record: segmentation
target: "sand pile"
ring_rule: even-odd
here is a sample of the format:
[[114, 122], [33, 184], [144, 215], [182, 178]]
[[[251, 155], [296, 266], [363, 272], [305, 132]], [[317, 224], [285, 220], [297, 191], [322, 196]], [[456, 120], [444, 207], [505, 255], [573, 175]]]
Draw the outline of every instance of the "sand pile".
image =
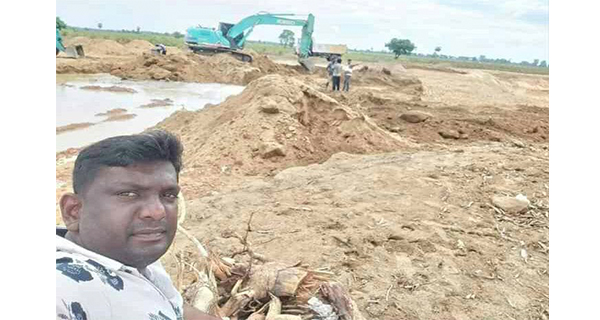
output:
[[366, 65], [355, 67], [352, 78], [353, 84], [366, 86], [371, 85], [384, 86], [388, 86], [396, 88], [404, 88], [411, 87], [418, 91], [422, 91], [423, 89], [421, 81], [417, 78], [406, 74], [402, 67], [398, 66], [393, 69], [378, 65]]
[[129, 55], [131, 54], [128, 49], [123, 45], [117, 42], [112, 40], [100, 39], [93, 39], [87, 44], [83, 44], [84, 50], [86, 55], [97, 56], [105, 56], [110, 55], [114, 56]]
[[[111, 74], [125, 79], [148, 80], [164, 80], [198, 82], [211, 82], [244, 85], [262, 76], [273, 73], [293, 76], [299, 75], [298, 71], [286, 66], [274, 63], [265, 56], [256, 53], [250, 50], [246, 52], [253, 56], [253, 63], [245, 63], [226, 53], [209, 56], [188, 53], [176, 48], [168, 49], [165, 56], [153, 55], [148, 52], [143, 52], [141, 56], [130, 62], [123, 63], [112, 70]], [[142, 42], [135, 45], [142, 48]]]
[[212, 106], [197, 112], [181, 111], [174, 114], [162, 122], [157, 126], [178, 134], [187, 148], [185, 152], [186, 165], [214, 172], [253, 174], [262, 174], [292, 166], [303, 165], [324, 161], [336, 152], [361, 153], [372, 153], [395, 150], [407, 146], [405, 142], [381, 129], [364, 115], [342, 104], [319, 91], [314, 87], [294, 78], [277, 75], [269, 75], [251, 82], [241, 94], [229, 98], [220, 105]]
[[155, 47], [154, 46], [153, 44], [147, 41], [143, 40], [133, 40], [123, 45], [132, 53], [140, 54], [150, 52], [150, 50]]
[[66, 37], [64, 38], [63, 39], [63, 44], [67, 47], [78, 45], [80, 45], [84, 46], [84, 48], [94, 42], [95, 40], [85, 37]]
[[126, 79], [145, 80], [163, 80], [197, 82], [213, 82], [245, 85], [261, 75], [260, 70], [235, 59], [229, 55], [219, 55], [208, 57], [201, 56], [190, 53], [178, 55], [170, 54], [164, 55], [155, 55], [148, 53], [144, 53], [132, 62], [122, 64], [114, 68], [110, 74]]

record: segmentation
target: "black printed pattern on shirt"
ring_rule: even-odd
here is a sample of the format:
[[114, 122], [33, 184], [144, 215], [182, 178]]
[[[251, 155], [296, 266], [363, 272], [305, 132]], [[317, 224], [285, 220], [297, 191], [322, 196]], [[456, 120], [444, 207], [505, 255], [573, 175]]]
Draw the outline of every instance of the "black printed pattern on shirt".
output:
[[176, 319], [179, 320], [184, 320], [182, 313], [180, 308], [176, 306], [173, 306], [176, 316]]
[[68, 320], [88, 320], [87, 315], [83, 308], [79, 302], [73, 302], [69, 304], [67, 304], [63, 299], [63, 303], [70, 314], [66, 315], [61, 313], [56, 315], [58, 318]]
[[100, 278], [103, 283], [107, 284], [113, 288], [118, 291], [123, 290], [124, 286], [124, 283], [121, 277], [120, 277], [99, 263], [93, 260], [89, 259], [86, 261], [91, 265], [95, 267], [96, 271]]
[[159, 310], [158, 314], [149, 313], [149, 320], [172, 320], [164, 314], [160, 311]]
[[76, 263], [73, 259], [65, 257], [66, 258], [62, 258], [56, 259], [56, 269], [60, 271], [64, 275], [78, 282], [85, 281], [91, 281], [93, 278], [90, 272], [86, 270], [82, 264]]

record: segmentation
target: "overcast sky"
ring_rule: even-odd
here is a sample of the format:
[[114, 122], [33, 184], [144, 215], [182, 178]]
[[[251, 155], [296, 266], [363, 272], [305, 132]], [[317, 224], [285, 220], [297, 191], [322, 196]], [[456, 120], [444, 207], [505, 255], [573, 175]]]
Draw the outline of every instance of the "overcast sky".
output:
[[[393, 38], [409, 39], [417, 46], [416, 53], [433, 53], [436, 46], [442, 46], [441, 53], [456, 56], [474, 56], [485, 55], [489, 58], [505, 58], [517, 62], [525, 60], [530, 62], [534, 59], [549, 60], [549, 9], [548, 0], [387, 0], [383, 1], [363, 0], [338, 1], [304, 0], [257, 1], [231, 0], [196, 1], [168, 0], [107, 0], [95, 1], [57, 0], [56, 14], [69, 25], [84, 27], [95, 27], [100, 21], [105, 29], [135, 29], [139, 26], [142, 30], [162, 32], [184, 32], [188, 27], [198, 25], [216, 27], [220, 21], [235, 23], [247, 16], [263, 11], [275, 13], [315, 14], [314, 39], [318, 43], [346, 44], [349, 48], [383, 50], [386, 42]], [[278, 41], [277, 37], [285, 27], [271, 26], [257, 26], [249, 40]], [[299, 35], [301, 28], [287, 28]]]

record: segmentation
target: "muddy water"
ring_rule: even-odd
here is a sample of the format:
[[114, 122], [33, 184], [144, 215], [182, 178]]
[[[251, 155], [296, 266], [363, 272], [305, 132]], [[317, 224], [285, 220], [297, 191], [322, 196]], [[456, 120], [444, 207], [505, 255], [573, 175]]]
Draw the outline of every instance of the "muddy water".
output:
[[[245, 87], [232, 85], [153, 81], [127, 81], [108, 75], [56, 75], [56, 100], [57, 104], [56, 127], [79, 123], [93, 123], [91, 127], [61, 133], [56, 135], [56, 147], [57, 153], [71, 147], [80, 147], [111, 136], [136, 133], [154, 125], [161, 121], [177, 110], [198, 110], [204, 107], [207, 103], [218, 104], [225, 100], [228, 96], [240, 93]], [[96, 115], [117, 108], [126, 109], [128, 114], [136, 114], [133, 118], [121, 121], [105, 121], [108, 117]], [[133, 89], [136, 93], [89, 90], [81, 89], [86, 86], [117, 87]], [[141, 108], [141, 106], [152, 103], [154, 98], [162, 100], [169, 98], [172, 102], [170, 106], [163, 106], [151, 108]]]

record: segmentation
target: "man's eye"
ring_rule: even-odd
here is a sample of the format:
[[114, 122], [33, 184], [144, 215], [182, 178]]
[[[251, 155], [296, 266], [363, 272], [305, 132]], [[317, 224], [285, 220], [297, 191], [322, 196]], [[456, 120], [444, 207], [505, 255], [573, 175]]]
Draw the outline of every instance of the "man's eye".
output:
[[170, 199], [176, 199], [178, 198], [177, 194], [173, 193], [165, 193], [163, 196]]
[[123, 192], [119, 193], [119, 196], [126, 197], [136, 197], [137, 195], [137, 193], [128, 191], [127, 192]]

